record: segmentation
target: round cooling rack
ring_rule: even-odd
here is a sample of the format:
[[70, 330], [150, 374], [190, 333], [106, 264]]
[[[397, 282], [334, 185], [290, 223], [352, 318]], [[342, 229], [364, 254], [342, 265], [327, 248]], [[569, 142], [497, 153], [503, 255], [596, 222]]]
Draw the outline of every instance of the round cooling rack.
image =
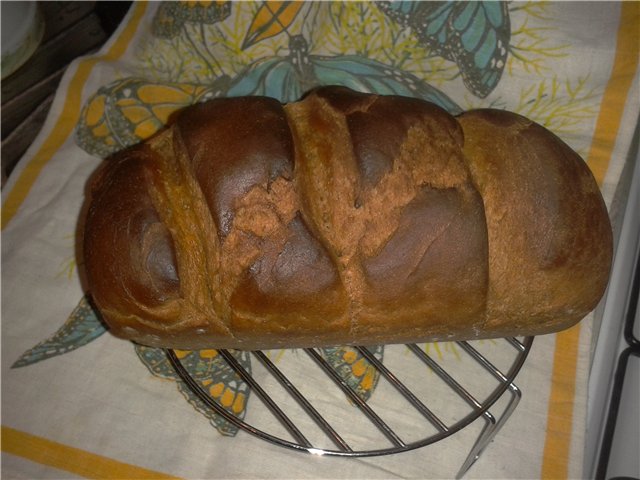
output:
[[[195, 380], [183, 365], [173, 350], [166, 350], [166, 355], [179, 377], [206, 406], [240, 429], [273, 444], [310, 454], [349, 457], [377, 456], [404, 452], [432, 444], [452, 435], [481, 417], [486, 422], [458, 474], [459, 478], [467, 471], [505, 423], [519, 402], [522, 393], [513, 381], [524, 363], [532, 345], [533, 337], [511, 337], [501, 339], [439, 344], [386, 345], [383, 359], [379, 349], [355, 346], [348, 354], [360, 359], [360, 369], [369, 368], [369, 378], [376, 378], [377, 388], [370, 398], [363, 398], [356, 386], [345, 377], [346, 365], [328, 361], [325, 349], [304, 349], [288, 351], [295, 361], [284, 362], [272, 352], [254, 351], [246, 354], [258, 362], [252, 362], [251, 372], [241, 364], [230, 350], [217, 350], [223, 359], [248, 387], [251, 398], [246, 418], [241, 418], [222, 405]], [[497, 417], [489, 410], [498, 400], [504, 405]]]

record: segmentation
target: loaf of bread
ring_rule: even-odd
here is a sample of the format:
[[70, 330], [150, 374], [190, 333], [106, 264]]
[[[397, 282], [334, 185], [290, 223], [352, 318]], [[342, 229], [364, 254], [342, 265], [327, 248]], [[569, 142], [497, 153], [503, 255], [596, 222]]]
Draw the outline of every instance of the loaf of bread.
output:
[[84, 264], [89, 292], [113, 334], [145, 345], [186, 349], [214, 348], [259, 349], [455, 340], [550, 333], [572, 326], [597, 306], [607, 284], [612, 256], [612, 234], [607, 211], [595, 180], [583, 160], [553, 133], [517, 114], [491, 109], [472, 111], [454, 117], [433, 104], [410, 98], [364, 94], [341, 87], [324, 87], [287, 106], [265, 96], [218, 99], [186, 108], [160, 134], [105, 161], [93, 180], [84, 231]]

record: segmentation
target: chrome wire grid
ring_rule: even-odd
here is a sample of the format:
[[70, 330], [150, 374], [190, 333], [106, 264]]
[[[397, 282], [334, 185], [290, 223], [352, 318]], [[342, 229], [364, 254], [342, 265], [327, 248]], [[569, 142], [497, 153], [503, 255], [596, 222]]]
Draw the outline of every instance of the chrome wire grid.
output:
[[[378, 456], [403, 452], [432, 444], [452, 435], [481, 417], [485, 423], [458, 473], [458, 478], [465, 474], [505, 423], [521, 399], [521, 391], [513, 382], [527, 356], [534, 337], [511, 337], [491, 341], [455, 342], [455, 352], [459, 361], [461, 355], [467, 356], [474, 368], [473, 383], [488, 386], [479, 393], [472, 392], [473, 388], [456, 378], [462, 377], [453, 365], [429, 353], [428, 344], [414, 344], [386, 346], [404, 349], [400, 362], [392, 367], [381, 361], [367, 347], [356, 347], [357, 352], [368, 361], [387, 385], [384, 392], [377, 391], [374, 400], [364, 401], [324, 357], [319, 349], [306, 349], [302, 350], [315, 366], [315, 377], [305, 369], [305, 375], [295, 381], [262, 351], [250, 352], [262, 367], [261, 372], [250, 373], [236, 359], [230, 351], [219, 350], [220, 355], [248, 386], [252, 395], [256, 395], [275, 422], [259, 427], [227, 410], [202, 388], [183, 366], [173, 350], [166, 350], [166, 355], [178, 375], [195, 395], [210, 408], [240, 429], [276, 445], [311, 454], [353, 457]], [[349, 402], [330, 402], [330, 409], [323, 403], [318, 404], [302, 391], [308, 382], [327, 382], [327, 389], [333, 384], [348, 398]], [[425, 422], [422, 428], [417, 420], [410, 419], [411, 429], [404, 433], [390, 425], [399, 412], [385, 410], [391, 395], [400, 396], [410, 408], [403, 409], [403, 418], [408, 412]], [[340, 430], [348, 432], [355, 423], [354, 412], [359, 412], [374, 428], [366, 436], [374, 442], [365, 446], [355, 445], [360, 439], [348, 440]], [[421, 381], [409, 384], [401, 379], [405, 364], [418, 362], [425, 371]], [[488, 410], [508, 391], [506, 405], [497, 418]], [[489, 356], [494, 351], [500, 351], [502, 363], [500, 367], [495, 366]], [[265, 384], [279, 384], [280, 395], [270, 394]], [[310, 429], [320, 432], [320, 440], [310, 440], [305, 432]], [[464, 405], [453, 414], [448, 411], [455, 402]], [[435, 392], [436, 397], [425, 395], [425, 386], [427, 392]], [[407, 438], [416, 434], [417, 429], [420, 438]], [[434, 388], [436, 382], [442, 385], [440, 389]], [[464, 368], [469, 371], [470, 365], [467, 361]], [[292, 405], [298, 406], [291, 414]]]

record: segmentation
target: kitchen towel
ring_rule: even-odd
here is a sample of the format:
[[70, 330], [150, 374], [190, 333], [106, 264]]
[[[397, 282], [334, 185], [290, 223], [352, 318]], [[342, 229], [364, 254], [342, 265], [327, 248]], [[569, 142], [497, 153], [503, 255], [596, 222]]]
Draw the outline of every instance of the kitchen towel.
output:
[[[341, 458], [309, 455], [277, 446], [242, 431], [207, 411], [177, 380], [162, 351], [116, 339], [107, 333], [86, 299], [78, 256], [79, 223], [89, 178], [105, 156], [156, 133], [176, 109], [219, 96], [264, 95], [292, 102], [316, 85], [339, 84], [363, 91], [421, 97], [454, 112], [481, 107], [503, 108], [523, 114], [553, 131], [586, 159], [611, 207], [640, 111], [638, 74], [640, 3], [489, 2], [136, 2], [108, 43], [95, 55], [76, 60], [65, 74], [44, 127], [10, 177], [2, 193], [2, 465], [5, 478], [439, 478], [455, 476], [487, 421], [483, 417], [447, 438], [417, 450], [381, 457]], [[466, 476], [476, 478], [581, 478], [585, 434], [586, 392], [592, 338], [598, 331], [593, 314], [577, 326], [560, 334], [537, 337], [516, 382], [522, 392], [521, 403]], [[211, 396], [248, 422], [276, 431], [281, 428], [260, 406], [258, 397], [222, 363], [217, 351], [176, 352]], [[354, 442], [375, 442], [369, 428], [340, 391], [328, 392], [303, 351], [268, 352], [270, 359], [306, 387], [306, 393]], [[383, 409], [416, 440], [431, 427], [413, 426], [407, 412], [353, 349], [326, 349], [323, 354], [375, 409]], [[440, 343], [422, 346], [431, 357], [459, 372], [461, 382], [472, 390], [484, 388], [469, 358], [457, 344]], [[404, 346], [379, 348], [375, 353], [414, 384], [439, 393], [436, 375], [409, 366], [411, 356]], [[498, 341], [475, 344], [498, 364], [514, 353]], [[449, 400], [445, 388], [430, 401], [446, 416]], [[238, 360], [264, 379], [254, 356], [237, 354]], [[507, 395], [491, 409], [499, 415]]]

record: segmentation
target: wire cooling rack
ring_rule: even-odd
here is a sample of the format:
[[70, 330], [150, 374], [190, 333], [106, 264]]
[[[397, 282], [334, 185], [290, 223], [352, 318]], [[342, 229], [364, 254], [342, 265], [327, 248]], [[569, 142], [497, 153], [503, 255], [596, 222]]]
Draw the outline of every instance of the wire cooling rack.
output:
[[[452, 435], [482, 417], [484, 425], [457, 475], [461, 478], [479, 457], [516, 408], [522, 394], [514, 381], [529, 352], [534, 337], [511, 337], [488, 341], [458, 342], [448, 344], [449, 355], [443, 355], [437, 344], [386, 345], [383, 362], [367, 347], [355, 347], [357, 351], [380, 376], [375, 395], [365, 401], [347, 381], [338, 369], [329, 363], [320, 349], [304, 349], [296, 352], [294, 366], [276, 365], [269, 352], [253, 351], [250, 355], [258, 360], [257, 367], [248, 372], [229, 350], [219, 350], [220, 355], [248, 386], [253, 400], [256, 396], [264, 412], [249, 418], [240, 418], [225, 408], [199, 385], [184, 367], [173, 350], [166, 350], [167, 357], [178, 375], [195, 395], [210, 408], [240, 429], [276, 445], [311, 454], [351, 457], [378, 456], [403, 452], [432, 444]], [[496, 417], [489, 409], [504, 396], [507, 404]], [[317, 398], [318, 384], [321, 391], [337, 391], [326, 398]], [[305, 393], [310, 385], [314, 386], [313, 394]], [[403, 379], [410, 370], [412, 374], [410, 381]], [[366, 428], [354, 429], [355, 424]]]

